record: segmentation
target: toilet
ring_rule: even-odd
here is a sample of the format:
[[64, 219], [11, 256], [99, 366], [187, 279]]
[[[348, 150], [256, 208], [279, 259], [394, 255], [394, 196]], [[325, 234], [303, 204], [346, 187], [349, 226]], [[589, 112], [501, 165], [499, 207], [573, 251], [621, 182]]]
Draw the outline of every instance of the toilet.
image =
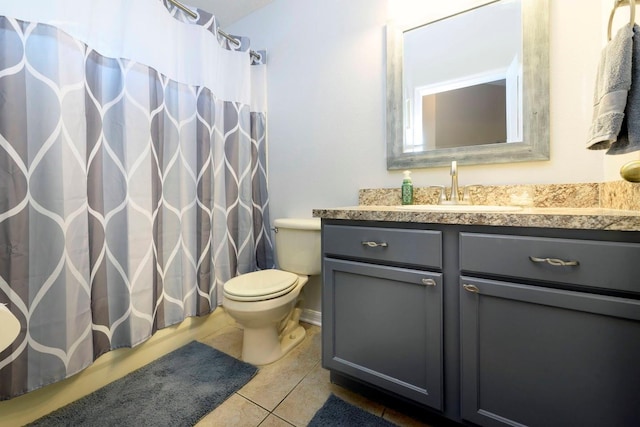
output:
[[242, 361], [256, 365], [265, 365], [280, 359], [304, 339], [306, 331], [299, 323], [301, 309], [299, 296], [310, 275], [318, 275], [321, 271], [320, 218], [308, 219], [286, 218], [274, 220], [276, 257], [279, 269], [264, 270], [243, 274], [231, 279], [224, 284], [222, 305], [228, 314], [244, 328], [242, 355]]

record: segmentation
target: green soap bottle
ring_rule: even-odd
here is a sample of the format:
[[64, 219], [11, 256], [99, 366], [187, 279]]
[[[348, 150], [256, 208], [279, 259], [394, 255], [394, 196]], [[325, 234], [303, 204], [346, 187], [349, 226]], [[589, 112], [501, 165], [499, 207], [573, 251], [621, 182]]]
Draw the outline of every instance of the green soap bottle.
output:
[[404, 176], [401, 188], [402, 205], [413, 205], [413, 186], [411, 176], [411, 171], [404, 171]]

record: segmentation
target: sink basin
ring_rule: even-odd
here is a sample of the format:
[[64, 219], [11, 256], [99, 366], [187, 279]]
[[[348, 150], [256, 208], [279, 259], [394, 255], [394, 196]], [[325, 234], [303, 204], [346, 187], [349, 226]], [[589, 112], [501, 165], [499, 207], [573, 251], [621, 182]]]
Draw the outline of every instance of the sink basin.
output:
[[445, 212], [512, 212], [519, 211], [523, 208], [519, 206], [480, 205], [401, 205], [396, 207], [401, 210], [418, 211]]

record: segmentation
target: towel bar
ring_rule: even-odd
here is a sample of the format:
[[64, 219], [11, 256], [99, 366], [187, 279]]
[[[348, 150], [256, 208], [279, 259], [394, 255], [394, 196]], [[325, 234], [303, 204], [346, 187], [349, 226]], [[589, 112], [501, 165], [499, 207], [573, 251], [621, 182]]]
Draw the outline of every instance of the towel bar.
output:
[[609, 17], [608, 26], [608, 36], [607, 40], [610, 41], [611, 39], [611, 33], [613, 20], [615, 13], [616, 9], [620, 6], [626, 5], [630, 5], [630, 18], [629, 25], [632, 26], [635, 24], [635, 8], [636, 4], [635, 0], [614, 0], [614, 5]]

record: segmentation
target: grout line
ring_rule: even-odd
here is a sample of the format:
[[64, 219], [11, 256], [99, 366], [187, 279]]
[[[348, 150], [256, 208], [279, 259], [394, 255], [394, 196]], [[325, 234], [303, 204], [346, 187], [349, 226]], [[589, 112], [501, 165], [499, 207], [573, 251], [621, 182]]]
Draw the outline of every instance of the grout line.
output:
[[317, 367], [320, 362], [316, 362], [312, 367], [291, 389], [278, 404], [274, 407], [273, 411], [275, 411], [298, 386], [303, 382], [305, 378], [307, 378], [313, 370]]
[[384, 416], [386, 412], [387, 409], [386, 406], [383, 406], [382, 411], [380, 415], [380, 418], [384, 418]]
[[275, 414], [271, 413], [265, 418], [265, 419], [261, 421], [259, 425], [256, 427], [258, 427], [264, 423], [269, 416], [270, 415], [272, 415], [289, 426], [296, 427], [295, 425], [284, 419]]
[[260, 408], [265, 410], [266, 411], [270, 414], [273, 412], [264, 407], [250, 398], [241, 394], [238, 390], [237, 392], [234, 393], [236, 394], [246, 400], [247, 400]]
[[274, 413], [277, 409], [286, 399], [313, 371], [322, 361], [317, 361], [309, 370], [287, 393], [282, 399], [281, 401], [277, 403], [275, 407], [271, 411], [258, 403], [247, 397], [239, 393], [239, 391], [235, 392], [238, 396], [249, 401], [258, 407], [265, 410], [268, 414], [266, 416], [257, 426], [258, 427], [271, 415], [272, 415], [283, 421], [289, 425], [295, 427], [296, 425]]
[[[256, 402], [247, 396], [244, 396], [241, 392], [242, 388], [234, 393], [234, 394], [241, 398], [250, 402], [259, 408], [267, 412], [267, 415], [255, 426], [258, 427], [263, 424], [270, 415], [272, 415], [287, 424], [287, 426], [297, 427], [297, 425], [281, 417], [274, 413], [281, 405], [305, 379], [309, 377], [319, 365], [320, 367], [323, 359], [319, 356], [318, 358], [298, 382], [296, 382], [286, 394], [273, 408], [273, 410], [268, 409]], [[224, 334], [223, 330], [241, 329], [234, 325], [227, 325], [216, 333], [210, 334], [205, 337], [213, 338]], [[250, 380], [248, 384], [253, 380]]]

